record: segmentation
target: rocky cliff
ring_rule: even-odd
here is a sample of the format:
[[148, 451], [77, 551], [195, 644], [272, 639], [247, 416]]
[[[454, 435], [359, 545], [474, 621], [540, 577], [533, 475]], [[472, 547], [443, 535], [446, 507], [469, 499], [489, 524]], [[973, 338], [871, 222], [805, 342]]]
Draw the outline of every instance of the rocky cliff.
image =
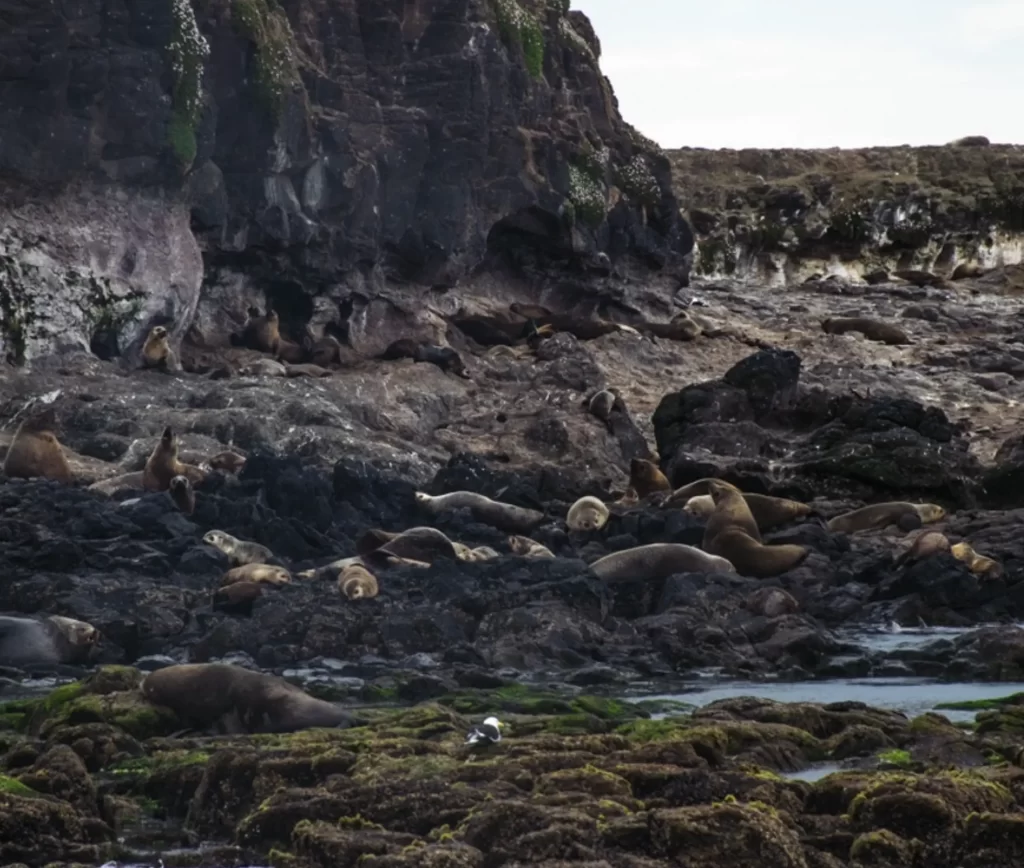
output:
[[700, 239], [694, 271], [707, 277], [748, 277], [773, 285], [799, 282], [817, 273], [856, 279], [878, 270], [918, 269], [948, 277], [959, 264], [974, 265], [983, 269], [1020, 263], [1024, 257], [1024, 146], [985, 144], [979, 136], [942, 147], [897, 147], [842, 150], [713, 150], [686, 148], [670, 152], [676, 191]]
[[610, 84], [599, 71], [600, 44], [585, 17], [561, 0], [95, 0], [64, 4], [0, 1], [0, 337], [7, 360], [19, 362], [58, 348], [104, 346], [108, 354], [127, 348], [154, 322], [172, 323], [176, 340], [188, 330], [204, 297], [215, 311], [202, 322], [241, 318], [252, 300], [269, 301], [297, 321], [340, 320], [391, 284], [448, 289], [482, 265], [502, 264], [530, 274], [580, 266], [600, 251], [620, 266], [684, 267], [693, 238], [679, 215], [665, 156], [621, 119]]

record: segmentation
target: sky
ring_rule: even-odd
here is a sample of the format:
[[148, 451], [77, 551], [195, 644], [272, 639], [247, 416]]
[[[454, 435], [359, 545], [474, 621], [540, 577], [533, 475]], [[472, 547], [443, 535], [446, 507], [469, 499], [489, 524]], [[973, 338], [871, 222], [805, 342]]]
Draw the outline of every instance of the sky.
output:
[[848, 147], [939, 144], [967, 135], [985, 135], [995, 143], [1024, 143], [1024, 0], [860, 0], [856, 4], [829, 0], [572, 0], [571, 7], [588, 14], [602, 43], [601, 69], [612, 82], [624, 118], [664, 147]]

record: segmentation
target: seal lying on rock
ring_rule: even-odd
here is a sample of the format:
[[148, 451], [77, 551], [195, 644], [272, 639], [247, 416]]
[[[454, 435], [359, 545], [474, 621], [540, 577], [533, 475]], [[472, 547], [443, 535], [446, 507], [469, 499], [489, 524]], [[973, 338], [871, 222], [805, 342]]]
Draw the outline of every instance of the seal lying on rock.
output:
[[[809, 506], [800, 502], [753, 493], [741, 492], [754, 518], [759, 530], [765, 530], [810, 515], [814, 510]], [[684, 512], [703, 518], [711, 517], [715, 509], [714, 498], [710, 495], [698, 495], [685, 503]]]
[[992, 579], [1000, 578], [1003, 574], [1003, 567], [993, 559], [978, 554], [968, 542], [960, 542], [953, 546], [950, 550], [954, 557], [963, 562], [973, 574]]
[[221, 585], [224, 586], [246, 581], [277, 586], [290, 583], [292, 579], [290, 572], [282, 567], [261, 563], [249, 563], [242, 566], [235, 567], [225, 572], [221, 580]]
[[840, 335], [852, 331], [860, 333], [870, 340], [884, 343], [890, 345], [901, 345], [913, 343], [909, 337], [898, 327], [876, 320], [864, 317], [854, 318], [827, 318], [822, 323], [822, 330], [827, 333]]
[[263, 564], [275, 560], [273, 553], [270, 549], [255, 542], [240, 540], [223, 531], [215, 530], [206, 533], [203, 537], [203, 542], [219, 550], [226, 555], [231, 563], [235, 566], [243, 566], [249, 564]]
[[247, 457], [231, 450], [224, 450], [211, 457], [206, 462], [211, 469], [226, 473], [237, 474], [244, 466]]
[[313, 727], [345, 727], [351, 725], [351, 717], [338, 706], [312, 697], [299, 688], [277, 677], [226, 664], [210, 663], [173, 665], [150, 673], [142, 682], [141, 693], [149, 702], [169, 708], [187, 724], [205, 729], [215, 727], [228, 734], [268, 732], [288, 732]]
[[78, 663], [87, 661], [100, 638], [100, 632], [92, 625], [82, 621], [61, 616], [52, 615], [39, 619], [10, 616], [0, 616], [0, 665], [16, 667], [37, 664]]
[[931, 555], [943, 552], [949, 552], [951, 547], [949, 539], [939, 531], [927, 531], [918, 534], [914, 539], [908, 549], [894, 558], [894, 567], [905, 563], [918, 560]]
[[72, 476], [70, 466], [54, 431], [56, 424], [56, 414], [53, 407], [48, 406], [32, 412], [19, 425], [5, 458], [3, 468], [4, 474], [11, 478], [45, 478], [71, 484]]
[[493, 500], [483, 495], [468, 491], [458, 491], [436, 496], [417, 491], [415, 495], [416, 502], [431, 515], [439, 515], [442, 511], [469, 508], [475, 519], [509, 533], [528, 533], [541, 524], [545, 518], [542, 512]]
[[591, 532], [599, 530], [604, 527], [608, 520], [610, 513], [608, 507], [598, 498], [591, 496], [585, 496], [578, 499], [569, 509], [566, 521], [570, 530], [580, 532]]
[[430, 362], [444, 371], [452, 373], [464, 378], [468, 378], [463, 360], [456, 350], [451, 348], [419, 342], [408, 338], [402, 338], [389, 345], [380, 357], [385, 360], [395, 360], [405, 358], [410, 358], [418, 362]]
[[907, 502], [884, 502], [863, 507], [834, 517], [827, 522], [828, 529], [833, 532], [854, 533], [860, 531], [881, 529], [896, 524], [901, 530], [908, 531], [920, 528], [922, 524], [937, 522], [945, 516], [945, 508], [935, 504], [915, 504]]
[[398, 534], [377, 529], [372, 529], [364, 533], [357, 542], [356, 549], [357, 553], [371, 562], [375, 560], [385, 563], [389, 561], [380, 557], [390, 555], [397, 559], [408, 559], [429, 564], [438, 558], [460, 559], [459, 547], [441, 531], [425, 525], [408, 529]]
[[527, 557], [542, 558], [553, 558], [554, 556], [550, 549], [535, 541], [525, 536], [513, 535], [508, 537], [508, 543], [511, 550], [514, 554]]
[[598, 577], [607, 582], [630, 581], [656, 581], [679, 573], [694, 572], [709, 573], [713, 572], [736, 573], [736, 568], [724, 558], [713, 555], [691, 546], [673, 543], [655, 543], [611, 553], [590, 564], [590, 568]]
[[641, 458], [632, 458], [630, 465], [630, 485], [641, 500], [654, 493], [672, 491], [671, 486], [666, 476], [655, 463]]
[[379, 587], [377, 579], [370, 571], [360, 564], [349, 564], [340, 571], [337, 582], [338, 588], [341, 594], [350, 600], [359, 599], [366, 599], [376, 597], [379, 591]]
[[809, 555], [809, 548], [797, 545], [764, 545], [752, 514], [741, 493], [734, 488], [712, 481], [709, 485], [709, 491], [715, 502], [715, 511], [710, 518], [704, 534], [703, 547], [707, 552], [724, 557], [734, 565], [740, 574], [757, 578], [767, 578], [781, 574], [799, 565]]

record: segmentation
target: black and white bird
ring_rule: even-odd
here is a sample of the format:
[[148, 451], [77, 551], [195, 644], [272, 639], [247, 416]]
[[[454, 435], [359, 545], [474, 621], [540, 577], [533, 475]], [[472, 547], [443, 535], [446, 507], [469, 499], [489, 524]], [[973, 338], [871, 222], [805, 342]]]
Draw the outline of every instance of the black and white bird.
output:
[[495, 744], [501, 740], [501, 728], [503, 725], [496, 717], [490, 716], [484, 720], [482, 724], [475, 726], [467, 735], [465, 745], [484, 745]]

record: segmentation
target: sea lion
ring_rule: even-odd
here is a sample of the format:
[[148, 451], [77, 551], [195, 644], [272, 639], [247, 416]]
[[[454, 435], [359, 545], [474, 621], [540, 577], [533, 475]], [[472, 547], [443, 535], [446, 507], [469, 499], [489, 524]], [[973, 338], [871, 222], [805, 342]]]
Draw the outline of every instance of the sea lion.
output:
[[210, 458], [206, 462], [211, 469], [231, 474], [236, 474], [241, 470], [245, 463], [247, 457], [230, 450], [226, 450], [216, 454]]
[[978, 554], [968, 542], [961, 542], [952, 546], [950, 550], [954, 557], [963, 562], [973, 574], [986, 578], [995, 579], [1002, 577], [1004, 571], [1002, 566], [995, 560]]
[[643, 499], [652, 494], [659, 492], [670, 492], [672, 488], [667, 478], [655, 463], [641, 458], [632, 458], [630, 465], [630, 485], [636, 492], [639, 499]]
[[274, 559], [274, 555], [270, 549], [255, 542], [240, 540], [221, 530], [213, 530], [206, 533], [203, 537], [203, 542], [219, 550], [226, 555], [233, 566], [244, 566], [248, 564], [266, 564]]
[[262, 352], [269, 353], [276, 353], [281, 339], [279, 328], [279, 316], [276, 311], [271, 310], [261, 317], [257, 308], [249, 308], [250, 317], [246, 323], [241, 334], [231, 334], [230, 343], [235, 346], [242, 346]]
[[709, 492], [715, 501], [716, 510], [708, 520], [702, 544], [706, 552], [727, 558], [740, 574], [757, 578], [767, 578], [781, 574], [799, 565], [809, 555], [809, 548], [797, 545], [764, 545], [753, 516], [741, 493], [732, 487], [714, 481], [709, 484]]
[[570, 531], [585, 532], [591, 532], [599, 530], [604, 527], [608, 520], [610, 512], [604, 502], [594, 496], [585, 496], [578, 499], [569, 509], [566, 521]]
[[905, 502], [884, 502], [863, 507], [834, 517], [827, 522], [828, 529], [833, 532], [854, 533], [859, 531], [881, 529], [891, 525], [898, 525], [901, 530], [908, 531], [920, 528], [922, 524], [934, 523], [942, 519], [946, 514], [944, 508], [935, 504], [916, 504]]
[[337, 585], [340, 593], [349, 600], [360, 599], [369, 599], [377, 596], [379, 589], [377, 578], [366, 567], [360, 564], [350, 564], [342, 569], [338, 576]]
[[4, 460], [3, 471], [8, 478], [45, 478], [68, 484], [72, 482], [72, 472], [61, 445], [54, 432], [56, 425], [56, 414], [53, 406], [47, 406], [28, 414], [18, 427]]
[[858, 332], [864, 335], [867, 339], [891, 345], [900, 345], [913, 343], [909, 337], [898, 327], [876, 320], [864, 317], [854, 318], [829, 318], [822, 321], [822, 329], [825, 333], [840, 335], [850, 331]]
[[591, 397], [587, 403], [588, 412], [592, 415], [601, 420], [606, 422], [609, 418], [613, 407], [618, 399], [618, 396], [612, 390], [604, 389], [597, 392]]
[[601, 319], [589, 319], [572, 314], [560, 314], [551, 312], [543, 307], [518, 303], [513, 303], [510, 307], [511, 311], [532, 321], [539, 327], [550, 326], [556, 331], [570, 332], [579, 340], [591, 340], [615, 332], [626, 332], [639, 335], [638, 329], [631, 326]]
[[510, 533], [528, 533], [545, 521], [545, 515], [539, 511], [493, 500], [483, 495], [468, 491], [456, 491], [437, 496], [432, 496], [418, 490], [415, 494], [416, 503], [432, 515], [437, 515], [444, 511], [465, 508], [469, 509], [476, 520]]
[[920, 288], [932, 287], [937, 288], [946, 288], [946, 281], [940, 276], [930, 272], [913, 269], [901, 269], [893, 272], [893, 275], [911, 284]]
[[149, 332], [141, 351], [141, 366], [145, 369], [159, 369], [167, 371], [181, 371], [181, 366], [169, 343], [167, 329], [162, 326], [155, 326]]
[[152, 672], [142, 681], [141, 692], [148, 701], [168, 708], [189, 724], [204, 728], [215, 726], [231, 734], [263, 732], [287, 732], [313, 727], [334, 727], [351, 725], [351, 719], [341, 707], [312, 697], [299, 688], [278, 677], [250, 671], [234, 665], [215, 663], [173, 665]]
[[295, 366], [301, 366], [308, 361], [308, 353], [304, 347], [299, 344], [281, 337], [279, 339], [277, 349], [275, 354], [277, 359], [283, 363], [287, 372], [290, 365]]
[[377, 529], [368, 530], [358, 540], [356, 546], [357, 553], [364, 558], [372, 559], [375, 554], [390, 555], [422, 562], [430, 563], [439, 558], [458, 559], [458, 546], [441, 531], [428, 525], [408, 529], [399, 533], [393, 533]]
[[638, 580], [655, 581], [680, 573], [695, 572], [708, 573], [712, 572], [735, 573], [737, 569], [727, 560], [688, 545], [673, 543], [654, 543], [612, 553], [590, 564], [590, 568], [598, 577], [607, 582]]
[[705, 477], [684, 485], [674, 490], [662, 503], [662, 507], [671, 507], [682, 506], [695, 497], [709, 494], [709, 483], [718, 482], [724, 485], [735, 487], [721, 479], [710, 477]]
[[468, 378], [462, 358], [453, 348], [430, 344], [407, 338], [393, 341], [380, 357], [385, 360], [393, 360], [408, 358], [418, 362], [427, 362], [433, 364], [446, 372], [453, 373], [464, 378]]
[[238, 371], [239, 375], [245, 377], [282, 377], [286, 376], [286, 366], [277, 360], [266, 358], [256, 359], [240, 367]]
[[311, 342], [309, 349], [310, 361], [317, 366], [324, 367], [341, 362], [342, 345], [334, 336], [326, 335]]
[[676, 314], [669, 323], [645, 322], [636, 326], [637, 330], [642, 334], [649, 334], [657, 337], [684, 342], [693, 340], [700, 335], [702, 331], [701, 327], [686, 311]]
[[526, 557], [543, 558], [553, 558], [554, 555], [549, 548], [525, 536], [513, 535], [508, 537], [508, 543], [511, 550], [514, 554]]
[[950, 542], [945, 535], [937, 531], [925, 531], [918, 533], [906, 550], [894, 558], [894, 567], [910, 561], [915, 561], [933, 554], [950, 551]]
[[316, 378], [320, 378], [327, 377], [332, 375], [332, 371], [314, 364], [297, 364], [284, 363], [285, 375], [289, 378], [305, 377]]
[[[798, 501], [747, 492], [741, 492], [760, 530], [764, 531], [776, 526], [810, 515], [814, 512], [812, 507]], [[715, 510], [714, 499], [709, 495], [699, 495], [687, 501], [683, 508], [684, 512], [703, 518], [709, 517]]]
[[169, 489], [171, 480], [176, 476], [185, 476], [194, 484], [203, 480], [206, 475], [197, 467], [183, 463], [178, 460], [178, 442], [171, 428], [166, 427], [160, 439], [148, 458], [143, 471], [143, 488], [149, 491], [165, 491]]
[[16, 667], [31, 665], [45, 665], [86, 662], [91, 656], [101, 636], [100, 631], [87, 622], [56, 615], [34, 618], [11, 616], [0, 616], [0, 665]]
[[278, 586], [290, 583], [292, 578], [288, 570], [282, 567], [261, 563], [248, 563], [242, 566], [232, 568], [225, 572], [221, 579], [221, 587], [240, 582], [250, 582]]
[[964, 279], [979, 277], [987, 273], [987, 270], [975, 263], [960, 263], [954, 269], [951, 275], [952, 281], [958, 281]]
[[143, 489], [143, 471], [137, 471], [100, 480], [88, 486], [87, 490], [98, 492], [109, 496], [123, 490]]
[[253, 603], [263, 595], [263, 585], [257, 582], [249, 581], [240, 581], [219, 587], [213, 594], [212, 603], [214, 610], [246, 615], [251, 615]]
[[195, 509], [196, 501], [195, 492], [189, 479], [181, 474], [171, 479], [168, 489], [169, 494], [176, 507], [185, 515], [192, 515]]

